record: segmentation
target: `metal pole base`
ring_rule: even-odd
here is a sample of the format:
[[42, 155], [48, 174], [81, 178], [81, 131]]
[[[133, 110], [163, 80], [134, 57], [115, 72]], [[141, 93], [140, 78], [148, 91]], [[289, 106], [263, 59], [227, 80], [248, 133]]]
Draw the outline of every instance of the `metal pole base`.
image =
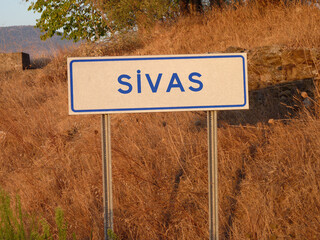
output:
[[208, 179], [209, 201], [209, 240], [219, 240], [219, 232], [218, 225], [219, 227], [218, 218], [218, 168], [217, 135], [217, 111], [208, 111], [207, 116], [208, 140]]

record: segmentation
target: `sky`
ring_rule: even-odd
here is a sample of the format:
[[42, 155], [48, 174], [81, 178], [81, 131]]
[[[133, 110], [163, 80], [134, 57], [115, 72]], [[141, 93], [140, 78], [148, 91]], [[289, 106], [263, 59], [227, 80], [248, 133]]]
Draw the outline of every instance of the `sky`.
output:
[[35, 25], [36, 23], [36, 19], [40, 18], [40, 14], [36, 13], [36, 14], [31, 11], [27, 10], [30, 3], [30, 2], [27, 3], [23, 0], [0, 0], [0, 27], [12, 26], [29, 25]]

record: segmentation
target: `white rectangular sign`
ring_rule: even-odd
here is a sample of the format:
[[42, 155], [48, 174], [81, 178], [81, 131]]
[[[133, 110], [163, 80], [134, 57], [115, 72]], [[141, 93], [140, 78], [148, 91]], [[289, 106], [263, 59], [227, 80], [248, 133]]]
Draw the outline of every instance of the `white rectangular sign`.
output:
[[94, 114], [136, 112], [186, 111], [202, 110], [226, 110], [249, 109], [248, 96], [247, 69], [246, 53], [240, 53], [236, 54], [217, 54], [183, 55], [139, 56], [80, 58], [68, 58], [69, 107], [69, 114]]

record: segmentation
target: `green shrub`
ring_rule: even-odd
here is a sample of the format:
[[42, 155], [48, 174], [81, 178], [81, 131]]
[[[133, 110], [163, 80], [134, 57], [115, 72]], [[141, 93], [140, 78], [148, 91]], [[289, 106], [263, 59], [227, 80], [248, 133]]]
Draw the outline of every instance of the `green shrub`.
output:
[[[14, 206], [12, 206], [10, 197], [5, 191], [0, 188], [0, 240], [53, 240], [53, 235], [52, 235], [50, 227], [45, 219], [37, 220], [22, 212], [20, 199], [17, 195]], [[64, 218], [64, 213], [62, 209], [58, 207], [56, 210], [55, 219], [57, 227], [58, 237], [59, 240], [67, 240], [67, 224]], [[73, 239], [76, 239], [75, 235], [73, 235]]]

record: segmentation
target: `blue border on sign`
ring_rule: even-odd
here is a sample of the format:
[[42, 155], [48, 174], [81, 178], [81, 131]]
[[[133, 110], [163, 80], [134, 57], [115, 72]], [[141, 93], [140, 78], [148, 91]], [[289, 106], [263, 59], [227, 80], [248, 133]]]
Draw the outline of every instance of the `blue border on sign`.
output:
[[[204, 109], [202, 110], [216, 108], [216, 109], [223, 108], [233, 108], [244, 107], [247, 103], [246, 75], [246, 71], [245, 58], [241, 55], [230, 55], [218, 56], [220, 55], [209, 56], [182, 56], [181, 57], [177, 56], [169, 57], [171, 56], [159, 57], [147, 57], [125, 58], [110, 58], [102, 59], [104, 58], [98, 59], [79, 59], [71, 60], [69, 64], [70, 74], [70, 92], [71, 110], [76, 113], [80, 113], [103, 112], [120, 112], [125, 111], [129, 112], [140, 111], [145, 111], [168, 110], [183, 110]], [[92, 109], [78, 110], [74, 109], [74, 105], [73, 82], [73, 68], [72, 64], [78, 62], [101, 62], [124, 61], [141, 61], [164, 60], [168, 60], [191, 59], [209, 59], [211, 58], [242, 58], [243, 66], [243, 75], [244, 97], [244, 103], [236, 105], [220, 105], [198, 106], [190, 106], [168, 107], [163, 107], [141, 108], [130, 108], [108, 109]]]

